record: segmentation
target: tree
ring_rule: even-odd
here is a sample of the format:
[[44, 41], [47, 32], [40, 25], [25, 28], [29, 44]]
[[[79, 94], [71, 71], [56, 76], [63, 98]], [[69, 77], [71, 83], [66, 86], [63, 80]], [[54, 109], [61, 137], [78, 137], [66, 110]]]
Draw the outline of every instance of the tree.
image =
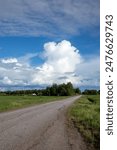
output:
[[81, 94], [81, 90], [79, 88], [75, 88], [75, 93], [77, 94]]
[[55, 82], [52, 86], [48, 87], [45, 88], [47, 89], [41, 89], [37, 90], [37, 89], [28, 90], [24, 90], [10, 91], [3, 92], [2, 94], [11, 95], [32, 95], [34, 93], [38, 96], [71, 96], [75, 94], [76, 93], [80, 94], [80, 89], [78, 88], [74, 89], [74, 88], [71, 82], [68, 82], [66, 85], [65, 83], [57, 85]]
[[65, 84], [60, 84], [58, 87], [58, 95], [61, 96], [67, 96], [67, 91], [65, 87]]
[[94, 95], [98, 94], [97, 90], [92, 90], [94, 89], [90, 90], [85, 89], [82, 94], [87, 95]]
[[56, 96], [58, 95], [58, 85], [57, 84], [53, 84], [51, 88], [50, 87], [50, 91], [51, 95]]
[[68, 96], [76, 94], [75, 93], [73, 86], [71, 82], [68, 82], [66, 85], [67, 94]]

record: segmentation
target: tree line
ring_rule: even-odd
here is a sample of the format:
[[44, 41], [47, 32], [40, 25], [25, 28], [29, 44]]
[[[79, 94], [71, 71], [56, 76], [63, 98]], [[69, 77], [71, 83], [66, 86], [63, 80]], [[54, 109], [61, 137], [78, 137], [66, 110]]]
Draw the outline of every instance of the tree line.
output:
[[85, 89], [82, 93], [82, 94], [87, 95], [96, 95], [100, 94], [100, 90], [96, 90], [92, 89], [92, 90]]
[[8, 91], [0, 92], [0, 95], [28, 95], [43, 96], [70, 96], [78, 94], [83, 94], [87, 95], [92, 94], [90, 95], [100, 94], [100, 92], [96, 90], [87, 90], [87, 89], [82, 92], [81, 92], [80, 88], [76, 87], [78, 88], [74, 88], [71, 82], [67, 82], [69, 83], [64, 84], [66, 83], [61, 84], [57, 85], [59, 84], [54, 84], [51, 86], [46, 87], [45, 89], [40, 89], [28, 90], [24, 90]]

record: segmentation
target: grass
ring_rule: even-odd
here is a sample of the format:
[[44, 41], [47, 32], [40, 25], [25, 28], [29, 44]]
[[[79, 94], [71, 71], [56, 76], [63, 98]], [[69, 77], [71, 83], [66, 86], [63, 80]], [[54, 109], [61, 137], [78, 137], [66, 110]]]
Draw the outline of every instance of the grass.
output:
[[68, 113], [69, 120], [73, 122], [71, 123], [74, 123], [74, 125], [78, 130], [84, 138], [90, 147], [94, 147], [97, 150], [99, 150], [100, 144], [100, 99], [99, 95], [91, 95], [89, 96], [83, 96], [78, 100], [69, 108]]
[[2, 112], [12, 110], [21, 108], [34, 105], [39, 104], [50, 102], [63, 99], [67, 97], [64, 96], [0, 96], [0, 112]]

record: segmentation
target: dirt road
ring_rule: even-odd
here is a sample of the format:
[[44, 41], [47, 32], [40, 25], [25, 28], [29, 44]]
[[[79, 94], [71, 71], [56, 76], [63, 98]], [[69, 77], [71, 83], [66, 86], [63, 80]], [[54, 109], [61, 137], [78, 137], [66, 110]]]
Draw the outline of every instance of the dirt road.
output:
[[77, 142], [76, 144], [78, 145], [74, 148], [72, 147], [73, 141], [72, 145], [70, 142], [68, 133], [66, 129], [65, 121], [65, 117], [64, 113], [67, 107], [73, 103], [80, 96], [76, 96], [71, 98], [70, 98], [60, 101], [52, 102], [40, 105], [27, 108], [5, 113], [0, 113], [0, 150], [72, 150], [70, 149], [79, 150], [85, 150], [79, 147]]

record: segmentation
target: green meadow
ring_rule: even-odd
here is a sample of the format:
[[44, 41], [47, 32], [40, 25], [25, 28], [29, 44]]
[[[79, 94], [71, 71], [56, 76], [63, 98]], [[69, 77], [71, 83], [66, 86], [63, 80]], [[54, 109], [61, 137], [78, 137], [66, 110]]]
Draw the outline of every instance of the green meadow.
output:
[[89, 95], [87, 96], [83, 96], [79, 99], [69, 108], [68, 113], [69, 121], [73, 123], [74, 125], [84, 138], [87, 143], [88, 144], [90, 148], [88, 148], [92, 150], [94, 149], [99, 150], [100, 144], [100, 99], [99, 95]]
[[39, 104], [50, 102], [63, 99], [67, 97], [65, 96], [30, 96], [24, 95], [26, 96], [0, 96], [0, 112], [2, 112], [16, 109], [25, 107], [34, 105]]

